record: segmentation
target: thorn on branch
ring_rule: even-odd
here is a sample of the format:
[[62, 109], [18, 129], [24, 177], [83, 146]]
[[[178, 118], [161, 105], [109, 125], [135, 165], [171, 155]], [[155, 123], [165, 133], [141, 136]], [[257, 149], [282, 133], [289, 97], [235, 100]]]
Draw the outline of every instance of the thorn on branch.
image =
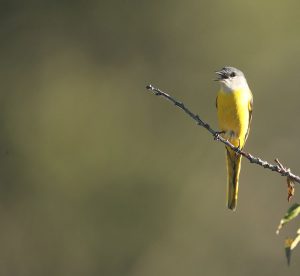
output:
[[275, 161], [279, 167], [281, 169], [279, 170], [285, 171], [286, 170], [279, 160], [280, 159], [276, 158]]

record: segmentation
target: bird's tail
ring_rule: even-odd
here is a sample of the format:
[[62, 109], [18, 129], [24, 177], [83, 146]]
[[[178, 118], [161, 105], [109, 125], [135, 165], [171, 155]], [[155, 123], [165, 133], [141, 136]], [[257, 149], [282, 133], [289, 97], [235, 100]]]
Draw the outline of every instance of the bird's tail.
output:
[[237, 205], [239, 178], [240, 171], [241, 165], [241, 160], [242, 156], [236, 153], [230, 149], [226, 147], [227, 169], [227, 204], [228, 208], [234, 211], [235, 210]]

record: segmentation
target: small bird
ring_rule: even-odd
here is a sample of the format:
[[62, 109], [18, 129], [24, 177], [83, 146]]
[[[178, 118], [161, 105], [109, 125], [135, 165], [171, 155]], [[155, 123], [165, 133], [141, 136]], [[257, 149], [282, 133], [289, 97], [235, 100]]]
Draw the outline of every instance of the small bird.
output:
[[[252, 118], [253, 102], [253, 97], [243, 72], [233, 67], [226, 66], [220, 70], [215, 72], [219, 78], [215, 79], [220, 83], [220, 89], [217, 94], [216, 103], [219, 127], [221, 135], [235, 146], [243, 149], [249, 133]], [[235, 210], [237, 205], [239, 178], [242, 156], [238, 154], [225, 145], [226, 150], [227, 168], [227, 205], [230, 210]]]

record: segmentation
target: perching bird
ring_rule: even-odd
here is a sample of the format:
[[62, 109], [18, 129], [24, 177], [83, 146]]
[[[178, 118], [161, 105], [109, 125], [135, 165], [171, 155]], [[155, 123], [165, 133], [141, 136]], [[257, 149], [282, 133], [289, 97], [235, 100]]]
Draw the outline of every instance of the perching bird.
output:
[[[233, 67], [227, 67], [227, 66], [216, 72], [218, 76], [217, 80], [220, 84], [220, 89], [217, 95], [216, 103], [219, 126], [221, 135], [226, 139], [227, 139], [235, 146], [243, 149], [249, 133], [252, 116], [253, 97], [243, 72]], [[238, 194], [239, 178], [242, 156], [234, 152], [233, 150], [226, 146], [227, 172], [227, 205], [229, 209], [234, 210], [236, 209]]]

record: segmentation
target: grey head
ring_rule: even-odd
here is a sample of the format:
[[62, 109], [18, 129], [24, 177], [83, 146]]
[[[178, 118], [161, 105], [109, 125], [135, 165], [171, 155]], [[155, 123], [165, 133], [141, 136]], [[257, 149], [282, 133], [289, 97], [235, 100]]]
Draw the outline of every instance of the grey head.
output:
[[222, 89], [226, 92], [230, 92], [234, 91], [238, 89], [249, 89], [246, 79], [242, 71], [234, 67], [226, 66], [220, 70], [215, 72], [216, 73], [218, 77], [216, 81], [220, 82], [221, 86]]

